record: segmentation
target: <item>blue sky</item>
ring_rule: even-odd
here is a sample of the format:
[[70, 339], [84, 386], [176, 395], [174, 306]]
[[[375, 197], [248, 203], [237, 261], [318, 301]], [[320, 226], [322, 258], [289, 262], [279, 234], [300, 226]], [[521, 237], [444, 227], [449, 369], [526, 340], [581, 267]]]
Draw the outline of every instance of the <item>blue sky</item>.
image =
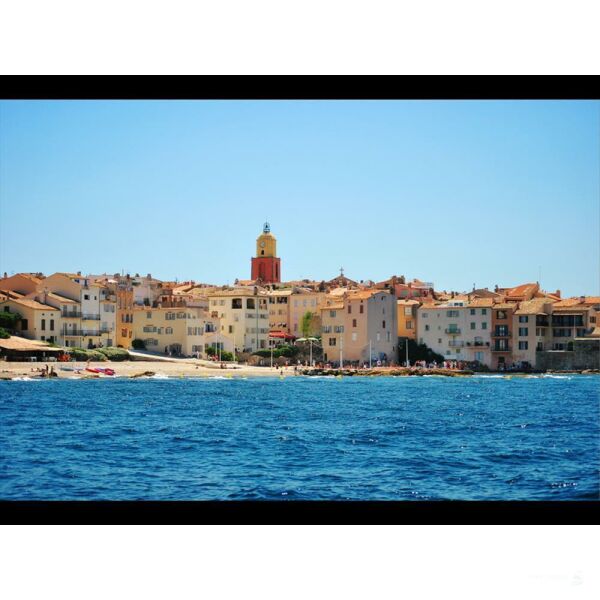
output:
[[350, 278], [380, 280], [396, 274], [434, 282], [438, 289], [459, 290], [536, 281], [541, 267], [541, 285], [548, 290], [562, 289], [563, 295], [599, 294], [600, 105], [596, 102], [536, 101], [259, 101], [5, 101], [0, 103], [0, 271], [145, 272], [159, 278], [226, 283], [250, 276], [250, 258], [266, 217], [277, 237], [283, 278], [330, 279], [343, 267]]

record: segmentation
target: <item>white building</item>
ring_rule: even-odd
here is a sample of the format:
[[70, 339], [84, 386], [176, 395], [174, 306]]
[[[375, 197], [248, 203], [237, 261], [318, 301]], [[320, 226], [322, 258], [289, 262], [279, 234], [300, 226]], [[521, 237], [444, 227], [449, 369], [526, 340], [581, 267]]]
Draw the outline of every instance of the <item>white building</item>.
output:
[[469, 302], [466, 297], [458, 297], [438, 305], [424, 304], [417, 311], [417, 318], [418, 342], [426, 345], [447, 360], [468, 361], [477, 361], [484, 365], [491, 366], [491, 340], [492, 298], [478, 298]]

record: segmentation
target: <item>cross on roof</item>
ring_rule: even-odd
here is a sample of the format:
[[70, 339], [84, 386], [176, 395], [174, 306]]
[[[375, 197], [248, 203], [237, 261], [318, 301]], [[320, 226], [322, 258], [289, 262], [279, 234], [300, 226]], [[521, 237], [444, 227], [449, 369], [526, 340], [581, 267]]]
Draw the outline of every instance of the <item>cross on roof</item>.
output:
[[343, 277], [344, 273], [344, 268], [342, 267], [340, 267], [340, 276]]

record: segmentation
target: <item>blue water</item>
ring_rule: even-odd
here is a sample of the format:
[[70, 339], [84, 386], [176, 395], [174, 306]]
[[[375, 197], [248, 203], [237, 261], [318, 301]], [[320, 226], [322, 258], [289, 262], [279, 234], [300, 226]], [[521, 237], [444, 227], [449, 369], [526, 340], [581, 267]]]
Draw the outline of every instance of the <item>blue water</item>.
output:
[[466, 378], [309, 378], [226, 380], [149, 379], [0, 381], [0, 499], [437, 499], [550, 500], [599, 499], [599, 376], [567, 376], [536, 379], [484, 377]]

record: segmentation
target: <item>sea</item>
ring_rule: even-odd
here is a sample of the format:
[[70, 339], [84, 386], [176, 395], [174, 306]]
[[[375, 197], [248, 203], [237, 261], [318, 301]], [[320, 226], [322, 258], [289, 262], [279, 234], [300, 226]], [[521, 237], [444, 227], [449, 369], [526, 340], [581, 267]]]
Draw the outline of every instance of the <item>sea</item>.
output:
[[583, 375], [436, 377], [306, 377], [229, 379], [220, 377], [190, 379], [168, 378], [161, 375], [146, 379], [34, 380], [0, 381], [0, 499], [11, 500], [437, 500], [598, 500], [600, 495], [599, 376]]

